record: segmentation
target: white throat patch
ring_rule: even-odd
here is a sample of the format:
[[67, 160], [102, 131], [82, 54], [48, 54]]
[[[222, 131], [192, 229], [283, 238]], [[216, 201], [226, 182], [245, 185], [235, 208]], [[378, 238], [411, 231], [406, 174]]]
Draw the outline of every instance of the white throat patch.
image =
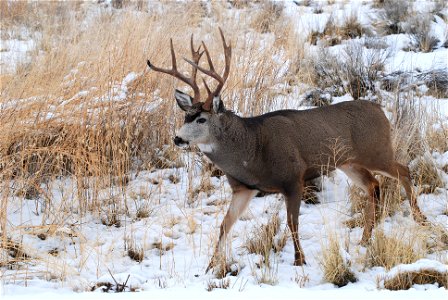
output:
[[206, 153], [210, 153], [214, 151], [215, 149], [215, 145], [213, 144], [208, 144], [198, 143], [197, 145], [201, 151], [201, 152]]

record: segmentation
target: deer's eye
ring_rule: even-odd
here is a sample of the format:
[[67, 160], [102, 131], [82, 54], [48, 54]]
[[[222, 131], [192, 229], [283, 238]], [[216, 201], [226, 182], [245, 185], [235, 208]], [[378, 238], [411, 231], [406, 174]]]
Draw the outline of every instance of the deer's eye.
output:
[[197, 123], [205, 123], [206, 121], [206, 119], [204, 118], [199, 118], [197, 121]]

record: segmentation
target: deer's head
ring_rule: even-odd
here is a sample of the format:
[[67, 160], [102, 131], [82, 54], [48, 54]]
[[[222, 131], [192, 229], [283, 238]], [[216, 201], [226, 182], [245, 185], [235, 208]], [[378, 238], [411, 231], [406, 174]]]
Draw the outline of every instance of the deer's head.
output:
[[[191, 77], [187, 77], [177, 70], [176, 58], [171, 38], [170, 42], [172, 65], [172, 69], [162, 69], [151, 64], [149, 60], [147, 62], [148, 66], [155, 71], [171, 75], [189, 85], [192, 89], [194, 94], [191, 96], [181, 91], [176, 89], [174, 95], [179, 107], [185, 112], [185, 121], [174, 139], [174, 143], [178, 146], [197, 145], [207, 145], [212, 144], [210, 131], [212, 126], [216, 126], [218, 122], [218, 118], [219, 114], [225, 111], [224, 105], [220, 97], [220, 93], [228, 77], [230, 69], [231, 51], [231, 44], [227, 45], [221, 28], [219, 28], [224, 50], [225, 58], [225, 66], [223, 76], [219, 75], [215, 70], [208, 49], [203, 41], [196, 51], [193, 42], [193, 34], [190, 43], [192, 55], [192, 60], [184, 58], [192, 67]], [[208, 95], [205, 101], [201, 97], [199, 88], [196, 82], [196, 76], [198, 70], [216, 80], [218, 84], [212, 92], [203, 77], [203, 82]], [[198, 65], [200, 59], [205, 51], [209, 67], [208, 70]], [[203, 51], [200, 50], [203, 46]]]

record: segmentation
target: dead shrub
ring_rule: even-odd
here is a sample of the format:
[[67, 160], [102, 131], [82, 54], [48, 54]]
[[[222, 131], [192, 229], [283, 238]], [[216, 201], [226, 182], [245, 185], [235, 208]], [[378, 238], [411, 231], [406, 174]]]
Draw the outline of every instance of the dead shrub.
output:
[[365, 96], [370, 92], [375, 93], [375, 83], [378, 78], [380, 73], [384, 70], [385, 63], [390, 54], [389, 50], [375, 49], [365, 50], [360, 43], [348, 45], [345, 49], [345, 69], [342, 70], [345, 74], [345, 78], [348, 83], [347, 89], [354, 99], [358, 99]]
[[424, 16], [425, 17], [412, 18], [409, 23], [409, 29], [407, 30], [410, 36], [411, 42], [411, 50], [416, 51], [421, 51], [426, 53], [434, 50], [437, 46], [440, 41], [432, 33], [431, 27], [432, 21], [432, 15], [428, 15]]
[[334, 96], [339, 96], [345, 93], [350, 93], [355, 100], [366, 96], [370, 93], [376, 93], [375, 81], [376, 82], [384, 68], [385, 61], [391, 53], [387, 50], [379, 49], [365, 49], [360, 43], [351, 43], [344, 48], [343, 55], [337, 57], [329, 52], [327, 49], [321, 49], [317, 54], [305, 59], [301, 62], [302, 66], [298, 69], [307, 69], [312, 70], [310, 76], [311, 82], [322, 90], [329, 93]]
[[427, 90], [422, 92], [438, 98], [444, 98], [448, 97], [448, 70], [443, 68], [436, 68], [429, 71], [419, 71], [409, 72], [397, 71], [386, 75], [381, 78], [381, 88], [390, 91], [396, 91], [400, 92], [409, 91], [414, 91], [421, 87]]
[[335, 19], [334, 15], [330, 15], [326, 23], [322, 32], [318, 31], [311, 31], [308, 36], [308, 40], [311, 44], [316, 45], [318, 41], [322, 41], [325, 46], [332, 46], [340, 44], [344, 40], [352, 39], [354, 38], [363, 36], [365, 33], [369, 33], [371, 32], [360, 23], [356, 14], [352, 13], [351, 15], [345, 17], [342, 24], [338, 25], [337, 21]]
[[332, 100], [332, 95], [328, 92], [326, 92], [318, 88], [319, 89], [314, 89], [306, 93], [304, 98], [302, 102], [302, 105], [313, 106], [320, 107], [330, 105], [333, 99]]
[[388, 47], [387, 41], [383, 38], [377, 37], [366, 37], [364, 41], [364, 47], [368, 49], [387, 49]]
[[101, 218], [101, 223], [106, 226], [110, 227], [113, 226], [118, 228], [122, 226], [122, 224], [120, 218], [121, 213], [117, 211], [116, 206], [117, 205], [113, 205], [110, 209], [110, 211], [106, 212]]
[[343, 83], [344, 79], [340, 70], [339, 59], [329, 52], [328, 48], [320, 48], [318, 52], [314, 54], [310, 54], [299, 62], [299, 67], [297, 68], [299, 71], [306, 70], [308, 74], [307, 78], [310, 82], [313, 85], [325, 92], [329, 92], [332, 96], [341, 96], [345, 92]]
[[343, 24], [340, 29], [340, 33], [339, 33], [342, 37], [344, 39], [353, 39], [357, 37], [361, 37], [366, 31], [366, 30], [361, 24], [358, 19], [358, 16], [355, 14], [351, 14], [345, 19]]
[[428, 94], [432, 95], [437, 98], [448, 98], [448, 68], [437, 68], [426, 72], [422, 72], [416, 76], [416, 80], [423, 81], [428, 89]]
[[423, 137], [421, 124], [425, 123], [425, 112], [420, 109], [409, 93], [397, 93], [393, 106], [392, 111], [394, 115], [393, 129], [393, 133], [392, 137], [393, 141], [393, 148], [395, 151], [395, 157], [398, 162], [402, 162], [403, 164], [408, 165], [410, 161], [423, 155], [426, 149], [425, 140]]
[[247, 0], [227, 0], [228, 3], [234, 8], [238, 9], [242, 9], [249, 8], [251, 4], [251, 1]]
[[404, 33], [405, 32], [404, 25], [409, 18], [412, 13], [412, 6], [410, 1], [404, 0], [386, 0], [382, 1], [377, 1], [376, 3], [383, 8], [378, 12], [378, 18], [376, 21], [376, 26], [384, 35]]

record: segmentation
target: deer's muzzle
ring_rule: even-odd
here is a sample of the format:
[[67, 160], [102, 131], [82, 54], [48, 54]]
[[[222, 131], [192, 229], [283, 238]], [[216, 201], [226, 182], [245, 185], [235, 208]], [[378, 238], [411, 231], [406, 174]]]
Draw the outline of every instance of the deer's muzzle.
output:
[[189, 142], [184, 140], [181, 138], [177, 136], [174, 138], [174, 142], [176, 146], [185, 146], [189, 144]]

